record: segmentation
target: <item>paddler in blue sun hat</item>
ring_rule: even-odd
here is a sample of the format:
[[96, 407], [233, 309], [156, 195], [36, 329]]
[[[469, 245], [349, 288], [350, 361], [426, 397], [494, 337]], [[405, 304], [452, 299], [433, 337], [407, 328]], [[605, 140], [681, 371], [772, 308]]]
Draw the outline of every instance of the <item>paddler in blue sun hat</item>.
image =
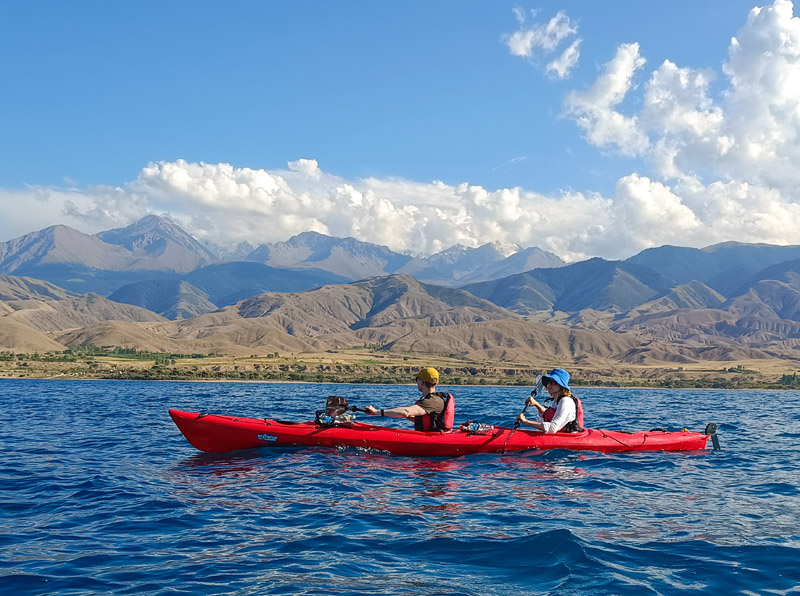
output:
[[414, 421], [415, 430], [429, 432], [446, 432], [451, 430], [454, 422], [454, 399], [451, 393], [436, 392], [436, 387], [440, 379], [439, 373], [434, 367], [425, 367], [418, 371], [415, 378], [418, 390], [422, 393], [422, 397], [412, 405], [407, 407], [397, 407], [389, 409], [378, 409], [370, 405], [363, 410], [366, 414], [397, 418], [406, 418]]
[[569, 386], [570, 375], [565, 369], [555, 368], [541, 378], [542, 384], [549, 394], [553, 404], [548, 408], [539, 403], [533, 395], [527, 400], [527, 405], [536, 408], [539, 420], [535, 421], [528, 420], [522, 412], [517, 417], [518, 422], [542, 431], [546, 433], [567, 432], [573, 433], [582, 432], [584, 427], [583, 410], [581, 400], [573, 395]]

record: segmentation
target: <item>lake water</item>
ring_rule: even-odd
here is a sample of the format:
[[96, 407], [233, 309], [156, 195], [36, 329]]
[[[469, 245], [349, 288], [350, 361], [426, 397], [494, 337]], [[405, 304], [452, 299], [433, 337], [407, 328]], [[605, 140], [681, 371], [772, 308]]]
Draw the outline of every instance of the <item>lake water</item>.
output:
[[[0, 592], [4, 594], [466, 594], [800, 594], [800, 392], [581, 389], [588, 426], [626, 430], [658, 428], [702, 430], [707, 422], [718, 421], [722, 451], [608, 454], [560, 451], [471, 456], [455, 459], [414, 459], [351, 450], [265, 449], [215, 455], [199, 453], [183, 438], [167, 414], [168, 408], [298, 420], [309, 420], [330, 394], [345, 395], [353, 405], [387, 407], [410, 404], [417, 394], [415, 387], [333, 385], [1, 380], [0, 399], [3, 409], [0, 475]], [[524, 388], [457, 387], [457, 423], [469, 419], [510, 426], [529, 392]]]

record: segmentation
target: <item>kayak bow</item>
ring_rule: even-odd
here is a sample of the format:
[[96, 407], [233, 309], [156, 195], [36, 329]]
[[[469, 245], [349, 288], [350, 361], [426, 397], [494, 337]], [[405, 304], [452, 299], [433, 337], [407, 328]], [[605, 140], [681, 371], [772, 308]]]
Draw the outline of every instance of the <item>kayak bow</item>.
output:
[[179, 411], [172, 408], [168, 413], [189, 442], [200, 451], [221, 452], [270, 446], [283, 446], [354, 447], [382, 451], [401, 456], [436, 457], [450, 457], [481, 453], [496, 453], [540, 449], [563, 449], [597, 451], [607, 453], [629, 451], [677, 451], [705, 449], [713, 430], [702, 433], [686, 431], [672, 432], [659, 429], [634, 433], [596, 429], [587, 429], [579, 433], [546, 433], [493, 426], [488, 432], [480, 434], [455, 429], [447, 433], [415, 431], [354, 422], [340, 426], [322, 426], [312, 421], [300, 423]]

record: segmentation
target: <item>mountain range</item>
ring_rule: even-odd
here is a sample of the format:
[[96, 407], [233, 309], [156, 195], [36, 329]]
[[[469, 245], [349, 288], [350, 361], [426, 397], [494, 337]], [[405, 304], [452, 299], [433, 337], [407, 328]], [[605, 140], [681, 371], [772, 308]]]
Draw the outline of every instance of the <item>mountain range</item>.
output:
[[86, 344], [181, 352], [269, 353], [276, 351], [313, 352], [371, 345], [388, 351], [451, 354], [465, 359], [521, 361], [539, 360], [592, 363], [678, 363], [782, 358], [791, 361], [800, 360], [800, 246], [724, 243], [701, 249], [667, 246], [649, 249], [621, 262], [595, 258], [569, 265], [542, 249], [491, 244], [473, 249], [457, 246], [428, 257], [415, 257], [373, 244], [308, 232], [274, 244], [242, 245], [224, 255], [191, 237], [170, 219], [151, 215], [127, 227], [88, 236], [65, 226], [55, 226], [0, 244], [0, 349], [45, 351]]
[[45, 280], [76, 293], [94, 293], [153, 310], [171, 318], [179, 318], [211, 311], [265, 291], [289, 292], [395, 273], [408, 273], [423, 281], [450, 286], [489, 279], [534, 268], [560, 266], [565, 263], [555, 255], [534, 247], [521, 250], [514, 245], [488, 244], [474, 249], [456, 245], [440, 253], [426, 257], [415, 257], [393, 251], [386, 247], [349, 238], [337, 238], [313, 232], [302, 233], [282, 242], [262, 244], [255, 248], [245, 243], [225, 254], [196, 240], [170, 219], [155, 215], [149, 215], [127, 227], [105, 231], [91, 236], [62, 225], [52, 226], [0, 244], [0, 274], [23, 276]]

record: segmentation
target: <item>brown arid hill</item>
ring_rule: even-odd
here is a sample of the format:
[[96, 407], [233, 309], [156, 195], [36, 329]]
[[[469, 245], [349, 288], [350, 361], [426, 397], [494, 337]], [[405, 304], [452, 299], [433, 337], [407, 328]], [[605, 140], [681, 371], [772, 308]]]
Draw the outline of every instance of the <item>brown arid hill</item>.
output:
[[64, 300], [77, 295], [48, 282], [24, 276], [18, 276], [0, 275], [0, 301], [20, 301], [36, 299]]
[[398, 355], [434, 355], [478, 362], [540, 363], [544, 361], [601, 368], [624, 365], [685, 364], [703, 362], [759, 361], [769, 359], [800, 360], [800, 322], [754, 315], [751, 308], [738, 312], [710, 309], [669, 309], [700, 294], [713, 302], [715, 297], [701, 289], [639, 307], [628, 317], [586, 309], [577, 313], [552, 313], [546, 324], [532, 321], [460, 290], [424, 284], [406, 275], [393, 275], [290, 294], [266, 293], [216, 311], [189, 319], [170, 321], [144, 309], [118, 304], [91, 294], [59, 300], [30, 299], [7, 302], [13, 312], [0, 317], [0, 325], [15, 323], [14, 337], [0, 345], [0, 349], [20, 348], [24, 330], [41, 340], [43, 329], [57, 346], [116, 346], [146, 351], [213, 354], [237, 356], [337, 351], [368, 346]]
[[165, 321], [166, 319], [146, 309], [114, 302], [95, 294], [87, 294], [63, 300], [30, 300], [11, 303], [18, 308], [3, 317], [26, 325], [36, 330], [44, 332], [61, 331], [67, 329], [84, 327], [102, 321], [126, 321], [130, 322]]
[[516, 320], [487, 321], [446, 327], [421, 325], [417, 318], [406, 326], [400, 323], [380, 328], [364, 328], [355, 332], [324, 334], [303, 338], [292, 336], [268, 317], [243, 319], [218, 316], [211, 322], [206, 314], [204, 325], [192, 325], [193, 320], [162, 323], [137, 323], [105, 322], [55, 335], [58, 341], [69, 346], [84, 345], [117, 346], [142, 350], [189, 353], [214, 353], [230, 355], [266, 354], [273, 352], [316, 352], [357, 347], [393, 336], [394, 341], [385, 346], [388, 351], [401, 353], [456, 354], [467, 359], [518, 362], [550, 360], [572, 362], [579, 358], [590, 364], [601, 364], [609, 359], [620, 359], [639, 344], [636, 338], [608, 332], [577, 330]]
[[55, 334], [55, 339], [71, 347], [83, 345], [116, 346], [146, 351], [183, 353], [222, 354], [234, 356], [261, 355], [276, 352], [313, 352], [318, 350], [313, 344], [293, 337], [268, 321], [237, 319], [206, 327], [186, 325], [187, 321], [160, 323], [129, 323], [113, 321], [95, 324], [82, 328]]
[[580, 357], [587, 357], [593, 362], [619, 358], [639, 345], [639, 340], [632, 335], [628, 336], [607, 331], [581, 330], [516, 320], [503, 320], [442, 327], [421, 328], [397, 340], [387, 347], [392, 351], [425, 353], [452, 354], [469, 359], [522, 362], [560, 361], [573, 362]]
[[657, 364], [671, 363], [676, 364], [689, 364], [703, 362], [734, 362], [767, 360], [778, 356], [762, 350], [753, 349], [732, 345], [688, 345], [652, 341], [641, 344], [623, 355], [619, 360], [624, 363], [650, 366]]
[[166, 329], [161, 328], [161, 324], [132, 323], [116, 321], [107, 321], [72, 330], [53, 334], [56, 340], [70, 347], [86, 345], [97, 346], [111, 346], [146, 351], [161, 352], [190, 353], [194, 351], [190, 344], [178, 341], [169, 336]]
[[276, 351], [303, 352], [346, 348], [368, 344], [387, 344], [417, 329], [458, 325], [495, 319], [520, 320], [519, 316], [462, 291], [423, 284], [408, 276], [398, 275], [371, 279], [340, 286], [330, 286], [295, 294], [264, 294], [218, 311], [182, 321], [155, 323], [98, 323], [56, 335], [58, 340], [69, 345], [116, 345], [141, 349], [162, 349], [189, 352], [227, 352], [231, 350], [265, 353]]
[[668, 346], [672, 355], [698, 360], [732, 361], [742, 359], [758, 360], [772, 358], [777, 358], [795, 361], [800, 360], [800, 323], [788, 320], [750, 315], [744, 316], [716, 309], [684, 310], [640, 316], [618, 322], [614, 327], [614, 331], [625, 334], [631, 333], [641, 338], [643, 346], [641, 352], [665, 361], [673, 361], [660, 348], [656, 351], [645, 349], [645, 338], [655, 341], [661, 346]]
[[518, 315], [463, 291], [423, 284], [406, 274], [372, 278], [344, 285], [328, 286], [314, 290], [292, 294], [267, 293], [244, 301], [233, 307], [243, 318], [266, 317], [271, 318], [293, 335], [312, 338], [325, 334], [346, 332], [371, 327], [381, 327], [394, 324], [399, 320], [416, 321], [415, 325], [448, 325], [490, 319], [520, 319]]
[[578, 329], [520, 321], [494, 321], [447, 327], [421, 328], [390, 344], [387, 349], [401, 353], [428, 353], [453, 356], [473, 360], [520, 362], [567, 362], [596, 367], [625, 364], [651, 365], [669, 363], [686, 364], [707, 361], [720, 362], [769, 359], [776, 356], [764, 350], [731, 344], [709, 345], [689, 342], [677, 343], [645, 339], [633, 333], [616, 333], [611, 331]]
[[327, 286], [314, 290], [292, 294], [266, 293], [212, 313], [157, 327], [174, 339], [187, 342], [199, 351], [205, 346], [218, 346], [228, 348], [239, 346], [268, 351], [290, 351], [297, 352], [347, 348], [369, 344], [386, 344], [416, 329], [467, 323], [491, 319], [520, 318], [516, 315], [462, 291], [423, 284], [405, 274], [370, 279], [345, 285]]
[[50, 352], [65, 350], [67, 347], [44, 334], [16, 321], [10, 320], [5, 316], [0, 319], [0, 348], [18, 353]]

